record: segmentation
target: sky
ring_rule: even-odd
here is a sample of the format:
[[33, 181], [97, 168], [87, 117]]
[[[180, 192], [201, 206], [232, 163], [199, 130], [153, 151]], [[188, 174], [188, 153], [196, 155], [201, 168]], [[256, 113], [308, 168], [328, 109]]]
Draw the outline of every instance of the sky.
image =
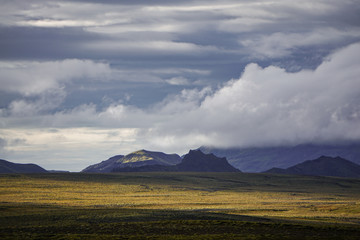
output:
[[360, 0], [307, 0], [296, 2], [289, 0], [226, 0], [203, 1], [197, 0], [167, 1], [163, 0], [103, 1], [81, 0], [66, 1], [16, 0], [0, 0], [0, 158], [19, 163], [35, 163], [47, 169], [79, 171], [92, 164], [105, 160], [114, 155], [125, 154], [141, 149], [182, 154], [203, 145], [221, 147], [247, 147], [292, 145], [313, 143], [360, 141]]

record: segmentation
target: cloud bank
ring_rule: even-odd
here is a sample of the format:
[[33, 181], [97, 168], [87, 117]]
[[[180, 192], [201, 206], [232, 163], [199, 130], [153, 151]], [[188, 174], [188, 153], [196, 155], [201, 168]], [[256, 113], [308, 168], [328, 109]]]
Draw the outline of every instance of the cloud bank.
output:
[[[191, 100], [190, 104], [181, 98], [171, 102], [171, 109], [183, 109], [185, 105], [187, 110], [176, 113], [173, 119], [162, 123], [151, 130], [159, 135], [159, 143], [161, 138], [179, 138], [192, 144], [207, 144], [226, 147], [233, 146], [278, 145], [290, 145], [308, 142], [317, 142], [355, 140], [360, 140], [360, 69], [358, 68], [360, 47], [359, 43], [338, 51], [330, 56], [315, 70], [304, 70], [294, 73], [290, 73], [278, 67], [270, 66], [263, 69], [256, 64], [248, 64], [240, 79], [229, 81], [225, 86], [202, 99], [202, 94], [198, 94], [198, 101]], [[163, 108], [169, 108], [166, 104]]]
[[[281, 68], [273, 66], [263, 68], [254, 63], [247, 65], [240, 78], [231, 80], [217, 90], [213, 90], [209, 88], [184, 90], [179, 95], [171, 96], [150, 108], [144, 109], [119, 103], [115, 103], [99, 111], [94, 104], [84, 105], [65, 111], [59, 111], [52, 114], [30, 114], [21, 117], [13, 111], [1, 115], [1, 123], [11, 129], [18, 125], [33, 129], [31, 134], [25, 134], [26, 142], [31, 145], [31, 140], [39, 129], [60, 129], [47, 135], [58, 137], [40, 139], [37, 144], [69, 144], [78, 140], [92, 132], [91, 142], [102, 145], [106, 143], [112, 146], [119, 144], [124, 149], [130, 149], [129, 142], [137, 147], [156, 149], [173, 152], [184, 152], [191, 148], [207, 145], [226, 147], [240, 146], [291, 145], [307, 142], [352, 141], [360, 139], [360, 70], [358, 66], [360, 59], [360, 42], [337, 51], [327, 57], [321, 65], [314, 70], [304, 70], [294, 73], [288, 72]], [[6, 136], [22, 137], [8, 132]], [[88, 143], [83, 141], [81, 149]], [[9, 109], [17, 107], [12, 104]], [[69, 131], [64, 129], [78, 129]], [[2, 135], [7, 130], [2, 130]]]

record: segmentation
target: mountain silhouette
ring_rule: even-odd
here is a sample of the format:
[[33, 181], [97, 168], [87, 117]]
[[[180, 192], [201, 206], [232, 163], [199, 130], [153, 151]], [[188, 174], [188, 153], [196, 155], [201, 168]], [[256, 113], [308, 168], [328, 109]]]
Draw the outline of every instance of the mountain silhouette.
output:
[[286, 169], [277, 168], [273, 168], [265, 172], [266, 173], [288, 174], [301, 175], [329, 176], [343, 177], [354, 178], [360, 178], [360, 165], [354, 163], [340, 157], [334, 157], [336, 158], [326, 156], [322, 156], [314, 160], [309, 160]]
[[190, 150], [188, 154], [185, 155], [181, 163], [172, 166], [156, 165], [152, 165], [137, 167], [133, 167], [117, 168], [112, 171], [114, 172], [241, 172], [232, 166], [227, 162], [226, 158], [219, 158], [212, 154], [205, 154], [199, 150]]
[[48, 171], [41, 167], [35, 164], [26, 164], [14, 163], [4, 160], [0, 159], [0, 173], [44, 173], [48, 172]]
[[355, 163], [360, 164], [360, 142], [345, 143], [339, 142], [340, 143], [326, 144], [304, 144], [293, 146], [258, 147], [228, 148], [204, 147], [198, 148], [205, 153], [212, 153], [219, 157], [226, 157], [229, 163], [233, 166], [245, 172], [262, 172], [274, 167], [281, 168], [287, 168], [310, 159], [315, 159], [321, 156], [326, 156], [335, 157], [339, 156]]

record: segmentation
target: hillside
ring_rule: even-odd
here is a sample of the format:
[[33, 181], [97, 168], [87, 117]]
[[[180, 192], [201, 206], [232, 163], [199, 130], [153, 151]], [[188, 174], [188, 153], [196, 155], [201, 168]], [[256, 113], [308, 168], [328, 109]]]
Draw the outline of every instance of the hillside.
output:
[[360, 166], [352, 162], [347, 160], [340, 157], [334, 157], [321, 156], [320, 158], [313, 160], [309, 160], [286, 169], [277, 168], [273, 168], [265, 172], [266, 173], [290, 174], [301, 175], [328, 176], [331, 176], [353, 178], [360, 178]]
[[101, 172], [105, 173], [107, 172], [111, 172], [115, 169], [124, 168], [130, 167], [131, 168], [152, 165], [160, 165], [164, 166], [175, 165], [181, 161], [181, 157], [176, 154], [167, 154], [160, 152], [155, 152], [144, 150], [140, 150], [129, 154], [125, 156], [121, 155], [117, 155], [110, 158], [97, 164], [91, 165], [86, 168], [81, 172]]
[[360, 142], [348, 144], [336, 144], [320, 145], [308, 144], [293, 146], [267, 147], [230, 148], [226, 149], [209, 147], [201, 147], [200, 149], [205, 153], [212, 153], [219, 157], [226, 157], [231, 165], [245, 172], [262, 172], [275, 167], [278, 168], [287, 168], [310, 159], [315, 159], [321, 156], [329, 156], [334, 157], [339, 156], [345, 159], [347, 159], [355, 163], [360, 164]]
[[35, 164], [24, 164], [14, 163], [4, 160], [0, 159], [0, 173], [45, 173], [48, 171]]
[[125, 156], [122, 155], [117, 155], [108, 159], [96, 164], [92, 165], [89, 166], [82, 170], [82, 172], [111, 172], [113, 168], [117, 167], [118, 164], [117, 163], [118, 160], [122, 160], [120, 159]]
[[212, 154], [205, 154], [199, 150], [190, 150], [188, 154], [185, 155], [181, 163], [172, 166], [156, 165], [152, 165], [136, 167], [116, 168], [115, 167], [114, 172], [175, 172], [239, 172], [239, 170], [233, 167], [227, 162], [226, 158], [219, 158]]

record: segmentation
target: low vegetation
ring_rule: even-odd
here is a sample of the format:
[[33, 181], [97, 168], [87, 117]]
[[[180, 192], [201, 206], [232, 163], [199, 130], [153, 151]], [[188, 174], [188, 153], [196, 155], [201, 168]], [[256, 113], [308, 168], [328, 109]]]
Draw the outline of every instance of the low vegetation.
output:
[[71, 174], [67, 173], [51, 174], [29, 174], [25, 175], [15, 174], [0, 175], [0, 235], [2, 239], [122, 239], [238, 239], [357, 239], [360, 234], [360, 180], [324, 177], [312, 177], [260, 174], [228, 173], [172, 173]]

